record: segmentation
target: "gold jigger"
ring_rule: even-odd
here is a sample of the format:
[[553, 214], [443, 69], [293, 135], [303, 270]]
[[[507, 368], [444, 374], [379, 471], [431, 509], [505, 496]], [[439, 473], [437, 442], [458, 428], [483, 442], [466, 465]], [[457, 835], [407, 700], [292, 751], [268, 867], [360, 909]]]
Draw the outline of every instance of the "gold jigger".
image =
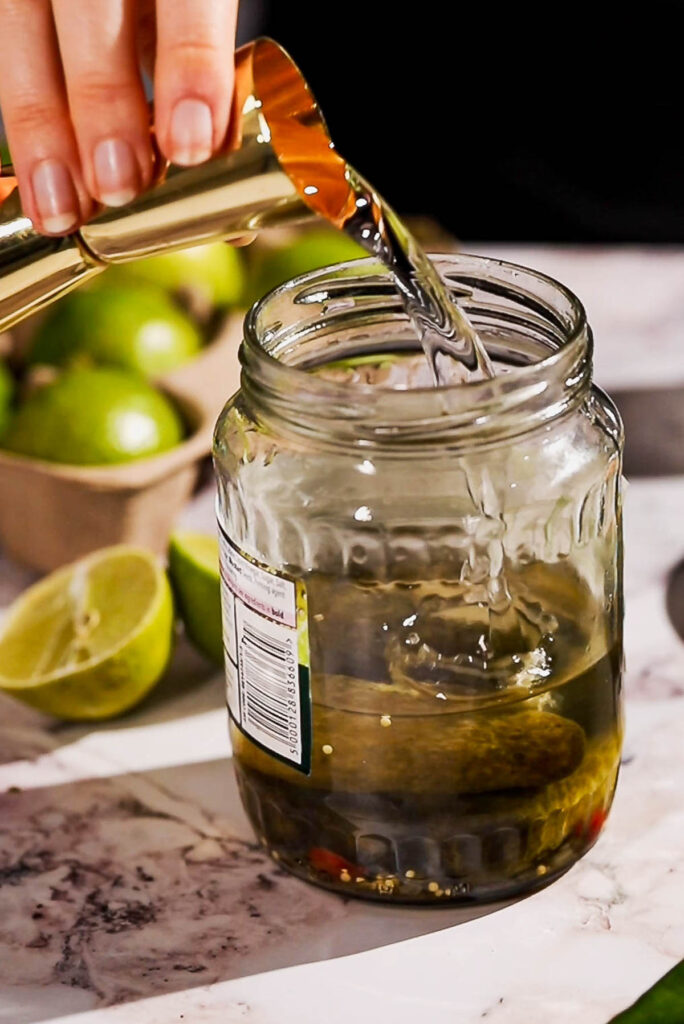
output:
[[203, 243], [233, 239], [265, 227], [299, 221], [319, 212], [340, 227], [351, 210], [351, 191], [345, 177], [346, 164], [334, 150], [322, 115], [299, 69], [285, 51], [271, 39], [261, 38], [240, 48], [236, 55], [236, 79], [230, 135], [223, 154], [193, 169], [162, 165], [154, 185], [125, 208], [105, 208], [91, 221], [71, 236], [56, 238], [41, 236], [22, 210], [17, 187], [11, 188], [11, 168], [2, 170], [0, 197], [8, 195], [0, 206], [0, 331], [4, 330], [105, 269], [109, 265]]

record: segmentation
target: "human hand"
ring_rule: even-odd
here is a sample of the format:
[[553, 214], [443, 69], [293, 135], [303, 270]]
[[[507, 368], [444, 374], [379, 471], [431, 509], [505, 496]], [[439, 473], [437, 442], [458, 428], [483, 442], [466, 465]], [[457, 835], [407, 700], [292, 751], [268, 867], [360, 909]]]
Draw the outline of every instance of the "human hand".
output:
[[186, 166], [202, 163], [221, 147], [228, 128], [234, 79], [234, 45], [238, 0], [38, 0], [0, 0], [0, 102], [24, 209], [39, 230], [52, 236], [72, 232], [92, 214], [95, 202], [110, 206], [122, 206], [150, 185], [153, 172], [153, 151], [141, 67], [154, 69], [155, 112], [154, 127], [161, 154], [174, 163]]

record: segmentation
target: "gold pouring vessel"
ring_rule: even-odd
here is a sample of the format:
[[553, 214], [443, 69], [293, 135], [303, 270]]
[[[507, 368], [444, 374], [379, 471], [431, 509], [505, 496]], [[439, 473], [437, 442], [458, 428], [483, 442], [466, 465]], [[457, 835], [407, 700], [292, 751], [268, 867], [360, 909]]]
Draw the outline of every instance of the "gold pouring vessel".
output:
[[236, 56], [236, 73], [230, 134], [222, 154], [199, 166], [184, 169], [161, 161], [154, 185], [126, 207], [103, 209], [76, 233], [60, 238], [41, 236], [23, 210], [11, 166], [0, 173], [0, 333], [112, 265], [198, 244], [235, 239], [266, 227], [300, 222], [318, 212], [340, 228], [353, 211], [353, 193], [346, 179], [346, 164], [335, 151], [320, 110], [302, 74], [287, 53], [276, 42], [262, 37], [238, 49]]

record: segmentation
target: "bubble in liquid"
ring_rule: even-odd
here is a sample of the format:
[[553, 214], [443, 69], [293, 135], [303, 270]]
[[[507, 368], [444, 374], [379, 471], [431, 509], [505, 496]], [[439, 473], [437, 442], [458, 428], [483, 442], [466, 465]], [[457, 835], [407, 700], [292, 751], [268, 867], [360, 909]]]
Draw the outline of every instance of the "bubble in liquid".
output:
[[553, 634], [558, 625], [554, 617], [534, 603], [528, 603], [519, 595], [500, 600], [493, 606], [487, 602], [471, 602], [472, 595], [460, 587], [447, 588], [443, 585], [440, 593], [429, 593], [420, 601], [417, 612], [405, 619], [401, 627], [388, 638], [386, 655], [390, 676], [395, 684], [419, 689], [442, 701], [458, 697], [487, 696], [506, 689], [534, 690], [551, 675], [553, 660]]

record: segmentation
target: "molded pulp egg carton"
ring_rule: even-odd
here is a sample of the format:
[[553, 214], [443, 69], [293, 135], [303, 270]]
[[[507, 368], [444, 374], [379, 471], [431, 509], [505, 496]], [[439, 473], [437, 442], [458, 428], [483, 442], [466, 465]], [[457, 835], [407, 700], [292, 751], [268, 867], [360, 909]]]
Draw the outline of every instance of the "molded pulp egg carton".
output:
[[99, 548], [120, 543], [141, 545], [161, 555], [166, 551], [169, 535], [182, 509], [196, 487], [203, 461], [210, 455], [214, 425], [223, 405], [239, 387], [238, 349], [242, 331], [242, 313], [230, 316], [215, 337], [196, 358], [156, 382], [178, 407], [189, 429], [188, 437], [179, 446], [159, 455], [119, 465], [96, 467], [70, 466], [28, 458], [0, 451], [0, 549], [7, 556], [37, 570], [48, 571]]

